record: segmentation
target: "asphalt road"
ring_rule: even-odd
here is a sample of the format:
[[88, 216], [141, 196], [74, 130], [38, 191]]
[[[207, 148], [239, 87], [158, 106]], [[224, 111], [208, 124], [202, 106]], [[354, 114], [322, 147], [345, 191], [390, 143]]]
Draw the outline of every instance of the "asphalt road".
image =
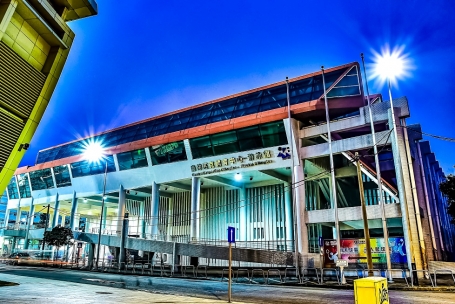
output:
[[[164, 294], [186, 296], [216, 301], [221, 300], [227, 300], [227, 283], [216, 280], [198, 280], [194, 279], [123, 275], [51, 268], [40, 268], [0, 265], [0, 280], [8, 281], [8, 274], [25, 277], [48, 279], [46, 285], [55, 283], [66, 282], [74, 283], [70, 287], [84, 293], [84, 286], [89, 285], [105, 286], [107, 290], [113, 288], [117, 290], [126, 289], [130, 292], [135, 290], [148, 291], [151, 295], [150, 302], [153, 302], [153, 294]], [[237, 302], [254, 303], [315, 303], [319, 304], [326, 303], [354, 303], [354, 295], [352, 290], [342, 290], [318, 287], [239, 284], [234, 283], [232, 288], [233, 300]], [[440, 303], [455, 303], [455, 292], [403, 291], [389, 290], [390, 303], [396, 304], [401, 303], [423, 303], [427, 304]], [[16, 287], [0, 287], [13, 289]], [[0, 288], [0, 295], [4, 294]], [[39, 284], [34, 288], [40, 288]]]

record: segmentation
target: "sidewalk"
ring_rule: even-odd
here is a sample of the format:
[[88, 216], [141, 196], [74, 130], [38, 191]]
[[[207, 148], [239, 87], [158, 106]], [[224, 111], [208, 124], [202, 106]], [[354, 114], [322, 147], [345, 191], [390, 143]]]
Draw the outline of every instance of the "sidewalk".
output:
[[[123, 289], [105, 286], [100, 286], [61, 281], [51, 280], [40, 278], [29, 277], [0, 273], [0, 280], [14, 283], [18, 283], [21, 285], [0, 287], [0, 303], [68, 303], [149, 303], [226, 303], [226, 300], [218, 300], [156, 293], [144, 291], [136, 290]], [[231, 302], [234, 303], [246, 303], [244, 302]]]

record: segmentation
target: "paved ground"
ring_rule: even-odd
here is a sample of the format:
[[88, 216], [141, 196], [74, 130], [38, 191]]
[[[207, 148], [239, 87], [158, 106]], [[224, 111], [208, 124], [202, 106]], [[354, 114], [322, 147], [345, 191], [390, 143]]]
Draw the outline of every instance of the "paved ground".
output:
[[[199, 280], [180, 278], [170, 278], [96, 273], [72, 270], [49, 268], [14, 267], [0, 265], [0, 280], [20, 283], [20, 286], [0, 287], [0, 302], [7, 303], [72, 303], [76, 302], [87, 303], [222, 303], [227, 301], [227, 283], [213, 280]], [[233, 300], [237, 303], [341, 303], [354, 303], [353, 290], [341, 290], [296, 286], [276, 286], [241, 284], [233, 284]], [[402, 291], [390, 290], [390, 302], [394, 304], [401, 303], [455, 303], [455, 292]]]

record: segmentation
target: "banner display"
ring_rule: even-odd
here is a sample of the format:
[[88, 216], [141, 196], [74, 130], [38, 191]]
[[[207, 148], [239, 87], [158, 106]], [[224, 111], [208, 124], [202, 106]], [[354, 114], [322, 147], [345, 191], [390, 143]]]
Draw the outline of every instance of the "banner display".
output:
[[[367, 264], [366, 244], [364, 239], [341, 239], [341, 254], [338, 253], [336, 244], [336, 240], [324, 240], [324, 267], [330, 268], [331, 267], [335, 267], [336, 261], [340, 258], [354, 264], [358, 263]], [[391, 263], [403, 264], [407, 263], [405, 243], [403, 237], [394, 237], [389, 239], [389, 246], [391, 258]], [[372, 255], [372, 259], [373, 263], [378, 263], [385, 264], [386, 262], [385, 246], [383, 238], [371, 238], [370, 242]]]

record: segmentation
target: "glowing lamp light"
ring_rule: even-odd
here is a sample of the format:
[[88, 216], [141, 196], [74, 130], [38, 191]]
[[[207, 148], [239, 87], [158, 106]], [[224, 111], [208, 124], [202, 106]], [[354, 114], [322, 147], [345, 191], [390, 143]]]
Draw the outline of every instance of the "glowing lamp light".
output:
[[240, 173], [236, 173], [234, 177], [235, 180], [238, 181], [242, 180], [242, 175]]
[[103, 159], [104, 155], [105, 157], [104, 149], [100, 143], [92, 141], [93, 142], [88, 143], [84, 148], [84, 158], [89, 161], [92, 162], [97, 162]]
[[412, 62], [409, 57], [410, 54], [404, 53], [404, 46], [397, 47], [392, 50], [387, 46], [381, 50], [381, 54], [373, 51], [374, 56], [372, 65], [370, 65], [372, 69], [371, 78], [375, 79], [379, 84], [379, 86], [383, 86], [388, 80], [392, 84], [397, 84], [397, 80], [400, 80], [410, 76], [411, 75], [410, 71], [414, 69]]

